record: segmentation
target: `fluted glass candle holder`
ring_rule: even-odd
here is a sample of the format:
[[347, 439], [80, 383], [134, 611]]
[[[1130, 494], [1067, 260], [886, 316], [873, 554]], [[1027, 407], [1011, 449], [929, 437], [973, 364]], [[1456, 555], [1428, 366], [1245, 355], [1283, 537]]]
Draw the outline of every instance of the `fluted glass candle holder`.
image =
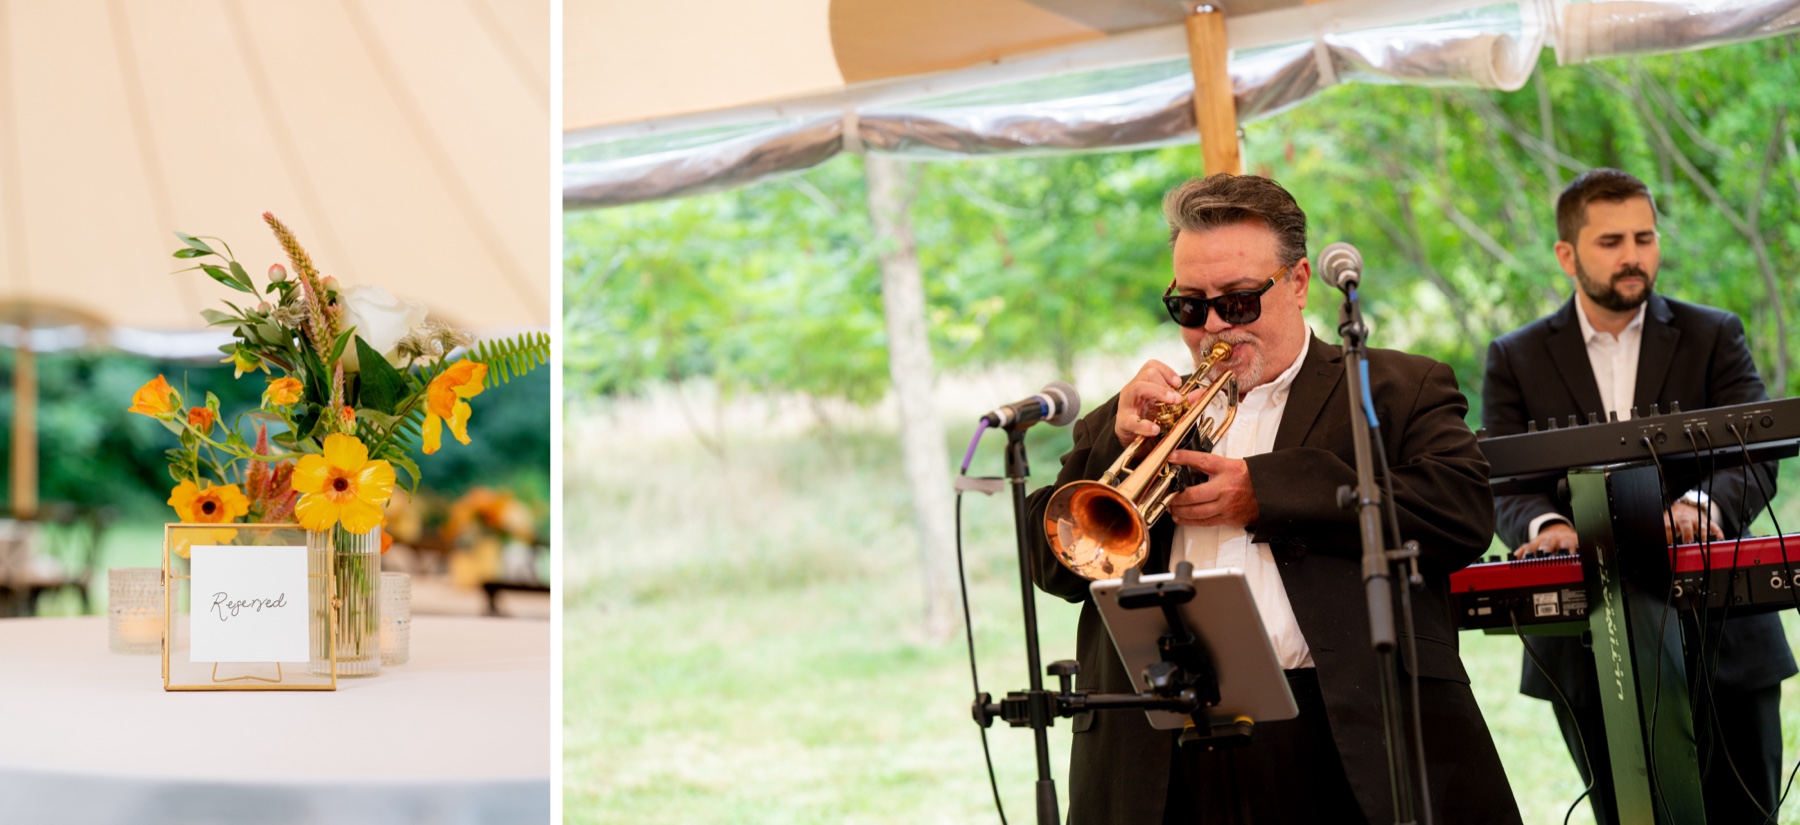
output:
[[111, 568], [108, 572], [109, 649], [114, 653], [129, 654], [159, 654], [161, 650], [165, 605], [161, 568]]
[[411, 595], [409, 574], [397, 572], [382, 572], [380, 582], [380, 611], [381, 660], [384, 665], [404, 665], [409, 659], [411, 612], [410, 603]]

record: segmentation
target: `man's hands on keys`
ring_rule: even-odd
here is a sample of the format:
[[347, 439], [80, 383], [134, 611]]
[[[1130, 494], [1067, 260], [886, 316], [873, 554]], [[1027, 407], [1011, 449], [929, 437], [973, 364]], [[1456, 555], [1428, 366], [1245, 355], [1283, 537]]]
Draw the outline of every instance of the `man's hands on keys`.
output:
[[1128, 446], [1139, 437], [1154, 437], [1160, 434], [1160, 428], [1154, 421], [1154, 411], [1157, 405], [1179, 402], [1181, 398], [1177, 391], [1182, 383], [1179, 374], [1165, 364], [1152, 360], [1147, 362], [1121, 391], [1114, 424], [1115, 433], [1121, 445]]
[[[1574, 552], [1578, 545], [1577, 535], [1573, 527], [1563, 522], [1553, 522], [1542, 528], [1536, 538], [1521, 545], [1514, 551], [1514, 558], [1555, 555]], [[1664, 514], [1665, 540], [1670, 542], [1691, 543], [1698, 541], [1702, 532], [1701, 515], [1697, 506], [1688, 501], [1678, 501]], [[1721, 540], [1725, 538], [1722, 528], [1713, 520], [1707, 518], [1704, 532], [1714, 540]]]
[[[1667, 542], [1692, 543], [1698, 541], [1701, 534], [1701, 513], [1696, 505], [1685, 500], [1676, 502], [1664, 515], [1665, 535]], [[1708, 518], [1705, 523], [1706, 532], [1713, 540], [1722, 540], [1724, 536], [1722, 529], [1714, 519]]]
[[1577, 533], [1572, 526], [1565, 522], [1551, 522], [1543, 527], [1535, 538], [1520, 545], [1514, 552], [1514, 558], [1526, 558], [1574, 553], [1578, 545]]

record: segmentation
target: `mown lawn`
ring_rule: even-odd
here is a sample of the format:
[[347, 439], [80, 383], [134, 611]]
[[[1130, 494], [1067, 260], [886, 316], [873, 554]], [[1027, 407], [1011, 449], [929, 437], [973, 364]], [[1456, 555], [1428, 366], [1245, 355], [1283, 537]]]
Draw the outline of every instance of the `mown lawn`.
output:
[[[895, 436], [877, 421], [853, 418], [821, 430], [752, 412], [726, 435], [722, 457], [674, 426], [643, 436], [626, 417], [572, 409], [565, 419], [564, 810], [569, 823], [997, 823], [977, 728], [969, 718], [970, 673], [962, 638], [924, 639], [921, 587]], [[1463, 633], [1463, 655], [1527, 823], [1558, 823], [1581, 789], [1546, 704], [1516, 694], [1520, 648], [1515, 638]], [[1027, 686], [1009, 501], [972, 495], [964, 503], [964, 536], [982, 688], [996, 694]], [[999, 727], [988, 732], [1007, 818], [1032, 822], [1035, 767], [1030, 730]], [[1044, 661], [1072, 657], [1076, 609], [1041, 596], [1037, 599]], [[1066, 432], [1042, 429], [1030, 444], [1036, 484], [1049, 483], [1066, 443]], [[1799, 759], [1800, 679], [1783, 686], [1788, 765]], [[1800, 531], [1800, 474], [1784, 467], [1784, 528]], [[1051, 761], [1066, 808], [1067, 726], [1052, 730]], [[998, 474], [998, 437], [989, 437], [971, 474]], [[1789, 801], [1783, 821], [1800, 821], [1800, 801]], [[1592, 822], [1584, 802], [1570, 822]], [[958, 460], [966, 444], [949, 444]]]

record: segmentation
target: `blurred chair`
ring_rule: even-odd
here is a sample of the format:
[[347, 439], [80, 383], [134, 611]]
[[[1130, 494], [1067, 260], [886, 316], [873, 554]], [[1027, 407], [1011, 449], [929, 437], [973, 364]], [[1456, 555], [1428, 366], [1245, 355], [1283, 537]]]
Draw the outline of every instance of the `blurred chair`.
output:
[[105, 531], [116, 518], [116, 509], [110, 506], [77, 505], [69, 502], [46, 502], [33, 519], [0, 522], [0, 597], [0, 615], [32, 616], [36, 614], [40, 596], [72, 589], [80, 597], [83, 614], [94, 610], [91, 589], [99, 564]]

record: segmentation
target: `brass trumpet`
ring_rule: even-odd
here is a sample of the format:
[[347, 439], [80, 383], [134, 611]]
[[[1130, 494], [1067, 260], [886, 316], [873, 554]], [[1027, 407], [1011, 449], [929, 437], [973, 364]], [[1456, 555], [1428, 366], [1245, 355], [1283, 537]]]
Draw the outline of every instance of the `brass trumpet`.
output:
[[[1232, 345], [1218, 341], [1179, 390], [1183, 401], [1156, 405], [1154, 414], [1162, 433], [1148, 454], [1138, 458], [1147, 438], [1136, 438], [1098, 481], [1078, 480], [1057, 488], [1047, 506], [1044, 529], [1054, 554], [1065, 567], [1089, 580], [1115, 578], [1142, 563], [1149, 551], [1148, 529], [1165, 513], [1169, 499], [1189, 484], [1190, 468], [1168, 464], [1169, 455], [1178, 448], [1210, 452], [1234, 421], [1239, 399], [1235, 373], [1229, 369], [1209, 380], [1210, 372], [1231, 354]], [[1205, 409], [1220, 392], [1227, 393], [1220, 422], [1204, 416]], [[1185, 403], [1188, 395], [1202, 388], [1206, 392], [1192, 404]]]

